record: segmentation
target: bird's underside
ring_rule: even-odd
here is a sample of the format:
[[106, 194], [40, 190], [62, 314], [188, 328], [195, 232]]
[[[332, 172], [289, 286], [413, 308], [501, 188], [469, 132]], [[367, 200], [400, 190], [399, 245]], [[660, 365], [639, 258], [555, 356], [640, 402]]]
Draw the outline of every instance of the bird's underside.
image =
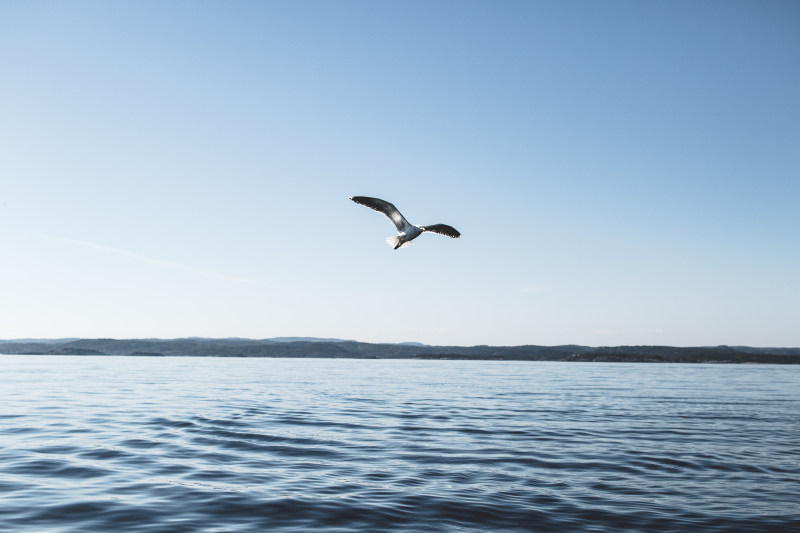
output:
[[394, 224], [398, 232], [397, 236], [388, 237], [386, 240], [395, 249], [410, 246], [413, 240], [424, 232], [433, 232], [453, 238], [458, 238], [462, 235], [454, 227], [444, 224], [436, 224], [428, 226], [417, 226], [409, 223], [394, 205], [386, 201], [377, 198], [361, 196], [355, 196], [350, 199], [355, 202], [370, 208], [383, 214]]

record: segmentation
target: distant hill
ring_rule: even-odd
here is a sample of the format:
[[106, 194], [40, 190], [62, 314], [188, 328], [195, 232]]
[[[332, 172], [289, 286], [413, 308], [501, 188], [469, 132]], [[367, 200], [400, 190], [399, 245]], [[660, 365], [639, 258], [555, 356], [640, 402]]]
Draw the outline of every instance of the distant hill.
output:
[[70, 338], [48, 339], [34, 339], [17, 339], [8, 341], [0, 340], [0, 345], [4, 343], [41, 343], [46, 344], [61, 343], [79, 340], [79, 338]]
[[112, 339], [0, 340], [0, 353], [11, 354], [86, 355], [117, 355], [247, 357], [340, 358], [453, 359], [540, 361], [609, 362], [714, 363], [751, 363], [800, 364], [800, 348], [763, 348], [722, 346], [710, 347], [633, 346], [593, 347], [575, 345], [549, 346], [433, 346], [416, 343], [376, 344], [334, 339], [322, 339], [310, 337], [280, 337], [260, 340], [233, 338], [220, 339], [198, 338], [166, 339]]
[[278, 342], [354, 342], [352, 341], [347, 341], [342, 339], [330, 338], [304, 337], [273, 337], [275, 338], [264, 339], [269, 341]]

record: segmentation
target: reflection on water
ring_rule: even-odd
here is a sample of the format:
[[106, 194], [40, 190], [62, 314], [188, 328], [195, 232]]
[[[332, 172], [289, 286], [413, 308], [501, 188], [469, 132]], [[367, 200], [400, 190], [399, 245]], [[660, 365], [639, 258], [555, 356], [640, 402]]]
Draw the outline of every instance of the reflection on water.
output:
[[800, 529], [800, 367], [781, 366], [603, 364], [465, 361], [0, 356], [2, 404], [0, 415], [0, 530], [25, 532], [108, 531], [162, 532], [279, 531], [645, 531], [788, 531]]

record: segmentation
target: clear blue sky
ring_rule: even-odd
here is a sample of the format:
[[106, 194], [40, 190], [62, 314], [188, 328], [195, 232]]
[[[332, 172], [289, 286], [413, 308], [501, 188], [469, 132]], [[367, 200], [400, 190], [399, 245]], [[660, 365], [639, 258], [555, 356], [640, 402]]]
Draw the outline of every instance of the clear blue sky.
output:
[[[800, 4], [794, 1], [299, 1], [4, 1], [0, 10], [0, 338], [42, 337], [321, 336], [380, 342], [416, 341], [434, 344], [630, 344], [800, 346]], [[395, 230], [383, 216], [347, 200], [352, 195], [376, 196], [394, 202], [414, 224], [448, 223], [462, 231], [461, 240], [425, 234], [411, 248], [392, 251], [383, 240]]]

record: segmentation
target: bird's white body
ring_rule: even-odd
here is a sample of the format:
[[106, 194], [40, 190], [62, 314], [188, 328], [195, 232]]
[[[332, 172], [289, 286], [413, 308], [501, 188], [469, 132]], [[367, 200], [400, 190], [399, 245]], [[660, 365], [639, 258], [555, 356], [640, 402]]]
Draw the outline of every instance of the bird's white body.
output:
[[395, 249], [400, 248], [404, 248], [412, 245], [414, 239], [424, 232], [424, 228], [410, 224], [406, 231], [401, 231], [395, 236], [390, 236], [386, 238], [386, 242]]

